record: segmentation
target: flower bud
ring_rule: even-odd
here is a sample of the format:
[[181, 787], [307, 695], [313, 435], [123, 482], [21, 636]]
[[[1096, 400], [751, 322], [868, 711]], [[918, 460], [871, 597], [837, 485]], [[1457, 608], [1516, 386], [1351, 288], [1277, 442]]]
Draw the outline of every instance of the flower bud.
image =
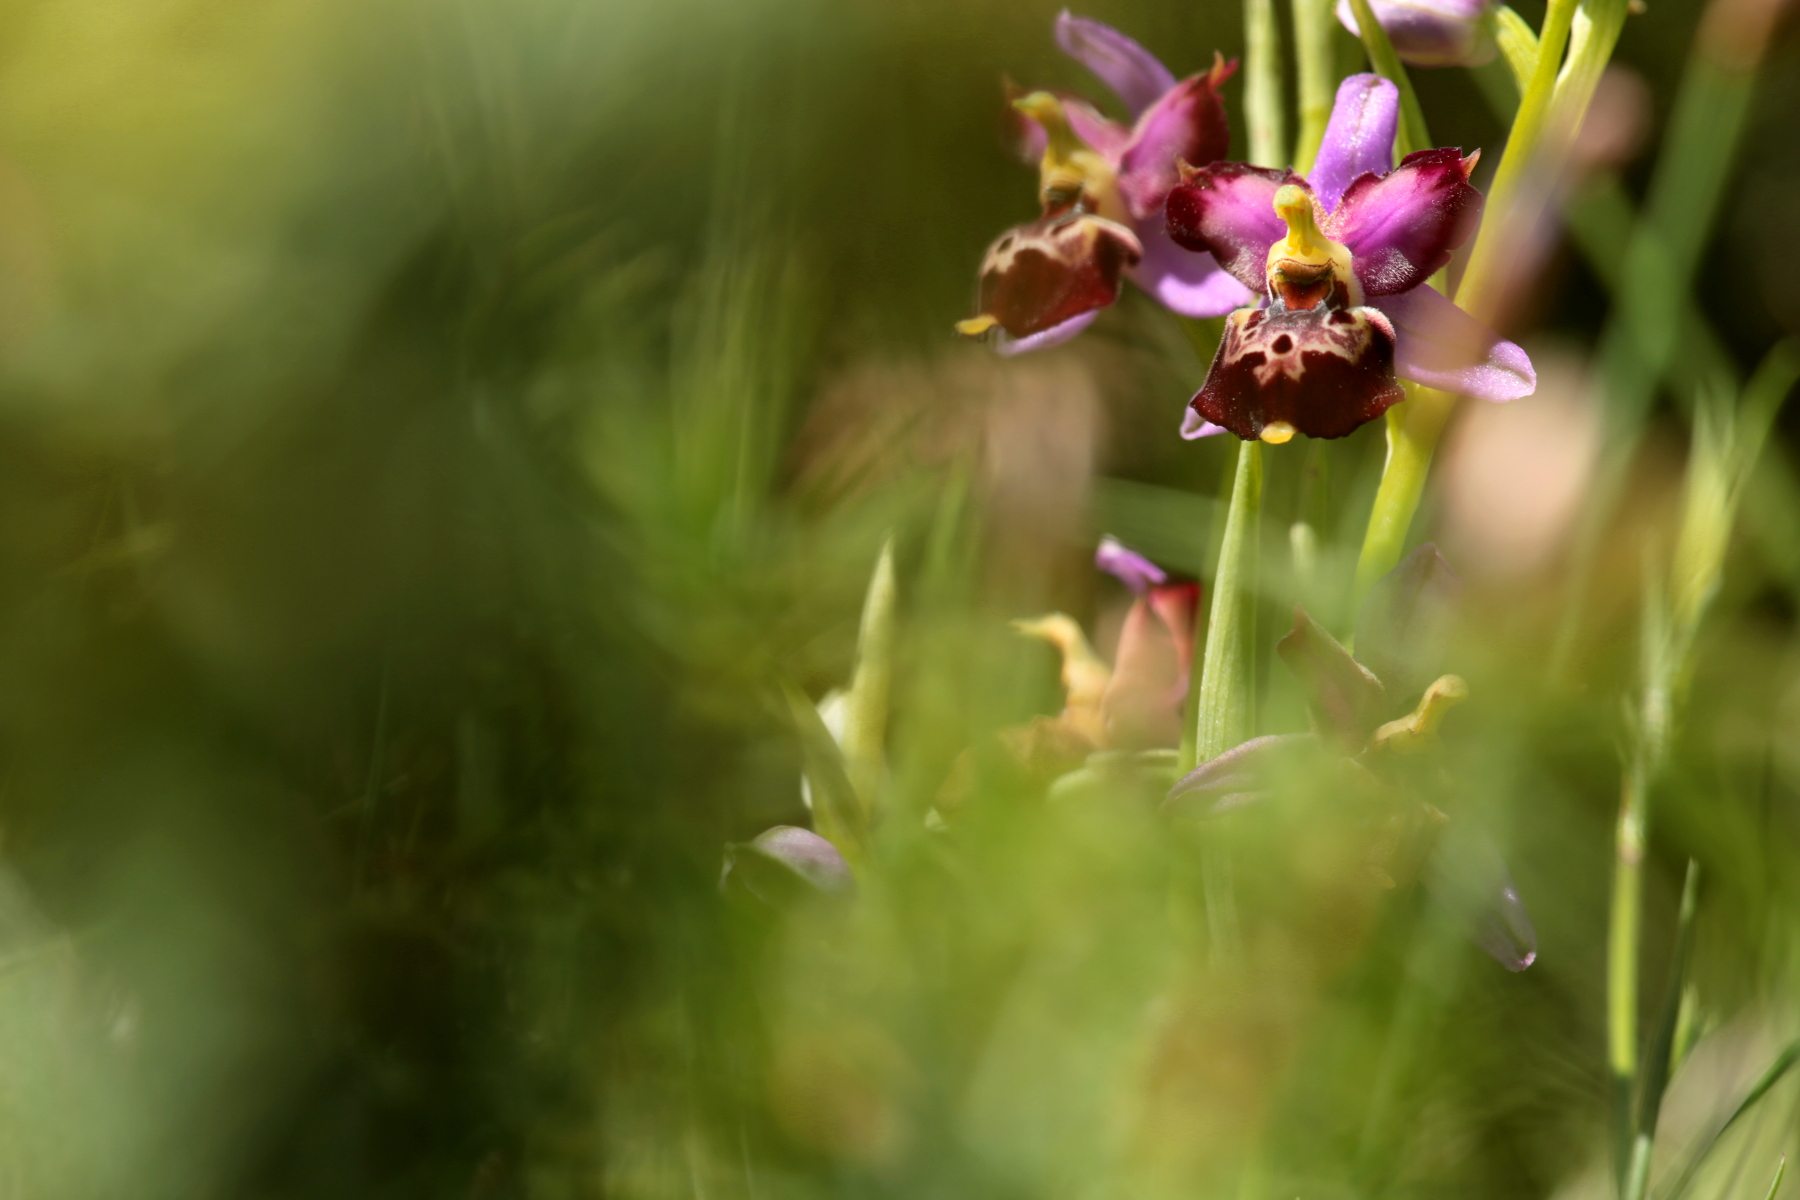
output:
[[855, 879], [839, 851], [830, 841], [810, 831], [794, 826], [774, 826], [748, 843], [727, 845], [720, 885], [725, 891], [740, 889], [776, 908], [785, 908], [809, 896], [846, 897], [856, 892]]
[[[1370, 0], [1370, 9], [1390, 39], [1399, 57], [1409, 65], [1428, 67], [1445, 66], [1479, 66], [1493, 59], [1497, 47], [1483, 24], [1488, 0]], [[1336, 11], [1340, 21], [1354, 36], [1361, 34], [1349, 0], [1338, 0]]]

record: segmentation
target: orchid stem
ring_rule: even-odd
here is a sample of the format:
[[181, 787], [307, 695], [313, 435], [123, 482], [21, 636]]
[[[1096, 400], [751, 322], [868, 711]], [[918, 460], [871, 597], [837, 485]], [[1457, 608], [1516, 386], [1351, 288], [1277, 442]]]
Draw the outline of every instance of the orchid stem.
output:
[[1509, 249], [1504, 243], [1511, 208], [1528, 163], [1534, 158], [1555, 96], [1559, 68], [1579, 0], [1550, 0], [1538, 38], [1533, 72], [1523, 93], [1485, 206], [1487, 217], [1477, 235], [1466, 270], [1455, 297], [1459, 305], [1481, 317], [1493, 277], [1499, 274]]
[[[1495, 301], [1492, 284], [1500, 276], [1507, 251], [1506, 230], [1516, 228], [1510, 213], [1528, 164], [1534, 159], [1553, 110], [1559, 130], [1577, 129], [1593, 92], [1587, 82], [1609, 55], [1616, 33], [1609, 37], [1611, 10], [1620, 0], [1584, 0], [1602, 11], [1602, 19], [1584, 21], [1580, 64], [1571, 56], [1571, 71], [1559, 71], [1578, 7], [1586, 11], [1583, 0], [1551, 0], [1537, 43], [1532, 76], [1521, 100], [1486, 206], [1487, 216], [1472, 248], [1469, 265], [1454, 299], [1477, 317], [1488, 319]], [[1354, 598], [1358, 604], [1375, 581], [1399, 562], [1438, 442], [1457, 397], [1408, 384], [1409, 400], [1388, 413], [1389, 455], [1370, 518], [1355, 577]], [[1402, 97], [1401, 150], [1415, 135], [1426, 146], [1422, 118], [1415, 131], [1409, 120], [1418, 105], [1390, 43], [1373, 16], [1368, 0], [1350, 0], [1373, 67], [1400, 85]]]
[[1456, 398], [1452, 395], [1407, 383], [1408, 400], [1388, 411], [1388, 456], [1371, 512], [1355, 575], [1352, 613], [1359, 606], [1376, 581], [1393, 569], [1404, 552], [1411, 520], [1419, 504], [1435, 450]]
[[1286, 166], [1287, 148], [1283, 132], [1284, 122], [1279, 28], [1273, 0], [1245, 0], [1245, 113], [1252, 161], [1260, 166]]
[[1291, 0], [1297, 71], [1298, 131], [1292, 166], [1300, 174], [1310, 173], [1328, 125], [1334, 96], [1331, 36], [1334, 20], [1330, 0]]
[[1642, 918], [1643, 859], [1647, 842], [1649, 790], [1664, 761], [1671, 721], [1673, 671], [1669, 619], [1664, 587], [1656, 571], [1654, 551], [1645, 552], [1644, 599], [1640, 635], [1640, 694], [1631, 744], [1622, 778], [1620, 807], [1615, 833], [1615, 861], [1608, 944], [1608, 1051], [1614, 1098], [1615, 1171], [1620, 1196], [1627, 1197], [1647, 1181], [1649, 1136], [1634, 1127], [1634, 1094], [1638, 1073], [1639, 962]]
[[1398, 157], [1432, 147], [1422, 110], [1407, 73], [1385, 30], [1376, 19], [1368, 0], [1350, 0], [1364, 47], [1375, 73], [1395, 83], [1400, 91], [1401, 109], [1395, 149]]

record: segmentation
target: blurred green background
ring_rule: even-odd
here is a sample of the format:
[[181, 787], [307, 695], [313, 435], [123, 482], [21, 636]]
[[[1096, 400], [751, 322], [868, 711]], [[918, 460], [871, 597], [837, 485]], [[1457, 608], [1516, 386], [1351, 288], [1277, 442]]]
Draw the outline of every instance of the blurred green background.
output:
[[[1055, 3], [819, 0], [16, 0], [0, 13], [0, 1197], [1292, 1197], [1585, 1195], [1605, 1187], [1604, 941], [1625, 696], [1633, 682], [1638, 543], [1667, 535], [1687, 437], [1679, 395], [1664, 396], [1607, 546], [1571, 681], [1546, 689], [1567, 526], [1596, 446], [1583, 365], [1609, 308], [1600, 274], [1563, 249], [1513, 320], [1546, 385], [1451, 446], [1414, 538], [1437, 536], [1470, 583], [1457, 661], [1475, 696], [1456, 717], [1468, 807], [1501, 841], [1541, 937], [1538, 965], [1509, 976], [1406, 890], [1384, 897], [1319, 868], [1340, 833], [1328, 812], [1253, 832], [1240, 860], [1254, 950], [1235, 972], [1207, 968], [1194, 838], [1168, 829], [1143, 796], [1061, 807], [1001, 790], [964, 821], [951, 854], [919, 821], [964, 746], [1061, 703], [1050, 653], [1005, 623], [1057, 608], [1114, 629], [1124, 596], [1090, 566], [1102, 530], [1204, 576], [1227, 447], [1172, 436], [1204, 366], [1173, 319], [1135, 291], [1067, 349], [1007, 362], [952, 338], [988, 240], [1033, 212], [1033, 176], [1000, 146], [1001, 80], [1094, 90], [1051, 41]], [[1676, 1145], [1800, 1028], [1799, 491], [1784, 440], [1756, 476], [1655, 809], [1645, 989], [1658, 996], [1684, 859], [1707, 868], [1694, 980], [1708, 1030], [1670, 1098]], [[779, 923], [720, 899], [721, 848], [776, 823], [802, 824], [799, 749], [774, 688], [786, 678], [817, 697], [849, 676], [863, 586], [890, 530], [900, 561], [901, 648], [890, 741], [893, 809], [855, 910]], [[1800, 323], [1789, 248], [1800, 213], [1800, 41], [1788, 30], [1771, 50], [1696, 294], [1741, 370]], [[1335, 621], [1383, 453], [1375, 425], [1342, 442], [1271, 455], [1265, 570], [1271, 643], [1296, 598]], [[1699, 15], [1694, 0], [1650, 0], [1618, 52], [1646, 83], [1642, 149], [1619, 166], [1628, 192], [1643, 190]], [[1242, 50], [1236, 6], [1107, 1], [1090, 7], [1186, 73]], [[1469, 74], [1414, 73], [1437, 140], [1498, 154], [1505, 128]], [[1791, 1080], [1741, 1132], [1752, 1167], [1714, 1194], [1760, 1196], [1795, 1122]], [[1293, 519], [1321, 532], [1318, 585], [1284, 566]], [[1303, 728], [1297, 696], [1267, 671], [1263, 730]], [[1225, 91], [1241, 147], [1241, 83]]]

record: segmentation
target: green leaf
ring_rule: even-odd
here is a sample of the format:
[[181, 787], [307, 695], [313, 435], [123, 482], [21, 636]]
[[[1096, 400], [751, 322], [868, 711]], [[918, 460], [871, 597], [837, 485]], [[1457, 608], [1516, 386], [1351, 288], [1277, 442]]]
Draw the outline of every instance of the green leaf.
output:
[[1211, 760], [1248, 737], [1253, 696], [1253, 656], [1256, 541], [1262, 485], [1261, 442], [1239, 443], [1230, 500], [1213, 587], [1198, 690], [1195, 755], [1198, 762]]
[[861, 616], [856, 671], [846, 700], [843, 757], [848, 776], [865, 822], [872, 823], [878, 814], [879, 794], [886, 769], [885, 744], [891, 687], [896, 595], [893, 537], [884, 542], [868, 586]]

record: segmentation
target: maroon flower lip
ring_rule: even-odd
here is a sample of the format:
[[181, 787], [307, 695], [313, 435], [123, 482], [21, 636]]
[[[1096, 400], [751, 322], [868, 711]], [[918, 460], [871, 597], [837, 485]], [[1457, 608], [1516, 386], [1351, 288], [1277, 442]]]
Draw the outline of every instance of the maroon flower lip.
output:
[[1132, 231], [1113, 221], [1077, 211], [1006, 231], [986, 252], [980, 276], [980, 311], [1013, 338], [1024, 338], [1048, 330], [1115, 302], [1124, 270], [1142, 260], [1142, 246]]
[[1226, 329], [1211, 370], [1191, 406], [1209, 421], [1249, 440], [1287, 441], [1295, 431], [1322, 438], [1343, 437], [1405, 397], [1393, 373], [1395, 335], [1391, 323], [1376, 309], [1320, 306], [1296, 311], [1280, 306], [1240, 310], [1227, 319]]
[[1212, 255], [1226, 272], [1267, 296], [1267, 309], [1234, 312], [1206, 380], [1189, 405], [1204, 425], [1184, 427], [1184, 437], [1228, 430], [1243, 438], [1283, 442], [1297, 432], [1324, 438], [1342, 437], [1405, 398], [1400, 378], [1492, 401], [1514, 400], [1535, 390], [1535, 373], [1524, 351], [1468, 315], [1426, 282], [1476, 230], [1483, 198], [1468, 181], [1479, 157], [1448, 148], [1419, 151], [1392, 165], [1399, 90], [1376, 75], [1358, 75], [1342, 84], [1317, 162], [1308, 178], [1289, 170], [1223, 162], [1183, 169], [1165, 205], [1169, 235], [1178, 246]]

